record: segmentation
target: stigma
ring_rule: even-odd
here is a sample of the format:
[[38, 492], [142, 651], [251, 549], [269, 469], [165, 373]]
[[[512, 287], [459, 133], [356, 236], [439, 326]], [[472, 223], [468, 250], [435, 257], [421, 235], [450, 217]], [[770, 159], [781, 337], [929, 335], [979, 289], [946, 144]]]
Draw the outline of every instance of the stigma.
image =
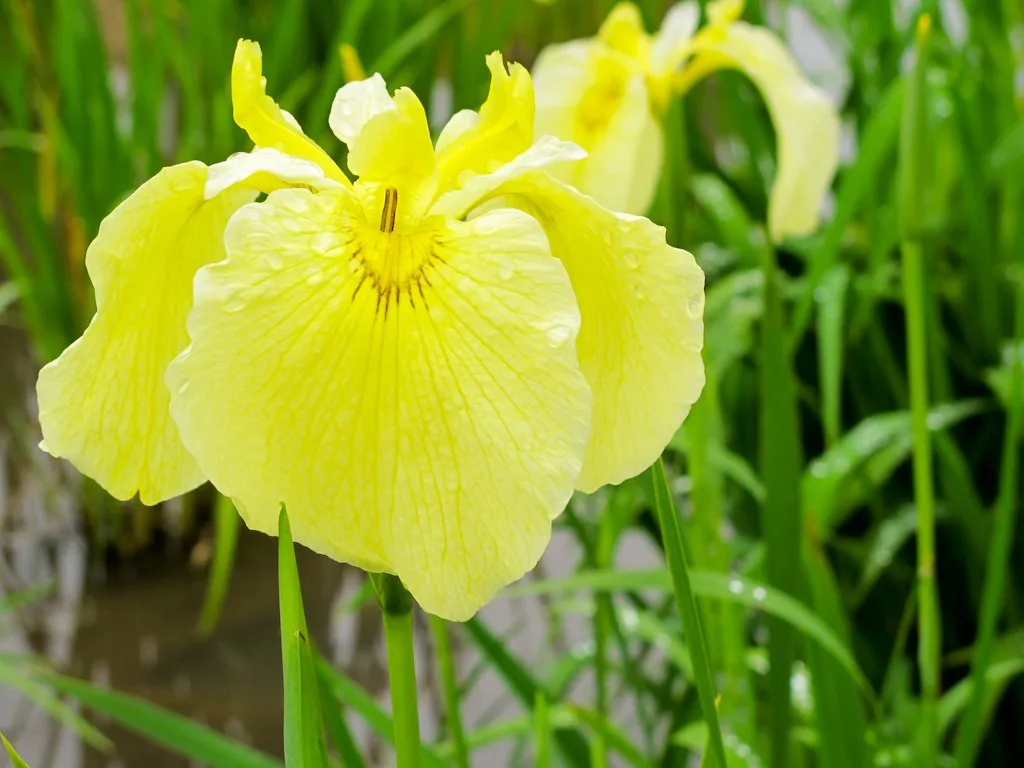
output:
[[392, 187], [388, 187], [385, 191], [385, 195], [384, 204], [382, 210], [379, 228], [380, 232], [387, 234], [394, 232], [398, 205], [398, 192], [396, 188]]

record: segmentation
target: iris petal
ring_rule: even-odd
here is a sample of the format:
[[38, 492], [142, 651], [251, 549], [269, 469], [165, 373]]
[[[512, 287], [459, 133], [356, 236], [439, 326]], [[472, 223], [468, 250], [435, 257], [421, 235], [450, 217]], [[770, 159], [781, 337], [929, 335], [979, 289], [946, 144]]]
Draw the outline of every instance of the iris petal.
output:
[[[425, 610], [450, 619], [467, 619], [502, 586], [520, 577], [535, 564], [549, 539], [551, 521], [567, 502], [582, 461], [590, 413], [589, 389], [576, 363], [574, 342], [580, 320], [570, 282], [535, 220], [518, 211], [495, 211], [466, 222], [428, 223], [420, 232], [382, 234], [345, 189], [315, 194], [285, 189], [237, 213], [226, 233], [228, 260], [202, 270], [196, 280], [196, 304], [188, 322], [193, 344], [168, 370], [173, 412], [185, 440], [215, 484], [235, 499], [249, 526], [273, 534], [279, 503], [287, 503], [296, 541], [363, 568], [396, 572]], [[369, 269], [386, 258], [396, 248], [395, 271]]]
[[164, 368], [188, 343], [184, 321], [192, 304], [192, 279], [199, 266], [223, 258], [222, 232], [231, 213], [254, 196], [253, 191], [236, 188], [208, 202], [203, 195], [208, 173], [204, 164], [193, 162], [167, 168], [145, 183], [104, 220], [86, 255], [86, 266], [95, 289], [97, 312], [84, 335], [41, 371], [37, 386], [44, 448], [55, 456], [66, 458], [117, 498], [126, 500], [138, 492], [143, 503], [152, 504], [194, 488], [205, 479], [181, 442], [168, 410], [170, 395], [164, 383]]
[[524, 152], [532, 144], [534, 123], [534, 89], [529, 73], [519, 64], [512, 63], [507, 69], [500, 53], [492, 53], [487, 58], [487, 65], [491, 73], [491, 80], [488, 96], [475, 119], [468, 117], [464, 111], [453, 116], [454, 127], [450, 130], [446, 127], [438, 141], [438, 162], [442, 176], [441, 189], [458, 187], [468, 174], [486, 174]]
[[673, 5], [666, 13], [659, 31], [655, 34], [651, 48], [650, 69], [653, 76], [658, 77], [669, 75], [683, 62], [690, 52], [690, 44], [698, 27], [700, 18], [700, 7], [696, 0], [686, 0]]
[[580, 365], [593, 391], [594, 410], [592, 431], [577, 488], [590, 493], [605, 484], [618, 483], [641, 472], [658, 457], [702, 391], [705, 372], [701, 356], [703, 337], [704, 276], [690, 253], [666, 245], [664, 229], [643, 218], [609, 211], [587, 196], [539, 171], [515, 176], [492, 191], [537, 218], [550, 240], [552, 253], [565, 264], [580, 308], [582, 323], [577, 345]]
[[394, 101], [388, 92], [385, 81], [378, 72], [368, 78], [347, 83], [339, 89], [332, 104], [329, 121], [332, 132], [347, 145], [351, 145], [369, 120], [381, 112], [395, 109]]
[[300, 186], [316, 189], [338, 187], [339, 183], [325, 176], [322, 168], [312, 161], [290, 156], [271, 148], [257, 148], [251, 152], [234, 154], [226, 160], [209, 167], [204, 197], [211, 199], [228, 189], [240, 185], [266, 193], [291, 186]]
[[704, 29], [694, 41], [696, 56], [684, 73], [684, 86], [716, 69], [729, 66], [741, 70], [754, 82], [766, 102], [777, 136], [777, 167], [769, 201], [769, 232], [775, 242], [788, 235], [805, 235], [816, 229], [823, 199], [829, 188], [837, 167], [840, 126], [838, 114], [825, 94], [807, 80], [780, 39], [769, 30], [741, 22]]
[[281, 109], [266, 92], [266, 79], [262, 74], [262, 53], [259, 44], [248, 40], [238, 40], [231, 71], [231, 91], [234, 121], [246, 132], [257, 147], [276, 149], [291, 156], [307, 159], [319, 165], [327, 176], [343, 184], [348, 184], [348, 179], [326, 152], [304, 133], [292, 117]]

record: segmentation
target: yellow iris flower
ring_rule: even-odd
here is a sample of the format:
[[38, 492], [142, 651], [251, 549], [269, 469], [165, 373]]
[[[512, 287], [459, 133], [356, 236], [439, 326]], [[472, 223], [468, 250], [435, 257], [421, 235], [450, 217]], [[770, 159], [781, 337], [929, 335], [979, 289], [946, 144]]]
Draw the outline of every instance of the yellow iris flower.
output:
[[99, 309], [84, 335], [39, 374], [38, 393], [45, 450], [68, 459], [119, 498], [139, 497], [151, 505], [209, 480], [234, 501], [249, 527], [274, 535], [280, 503], [286, 503], [296, 541], [367, 570], [396, 573], [425, 610], [453, 620], [467, 619], [499, 589], [534, 567], [549, 539], [552, 522], [576, 488], [587, 492], [638, 474], [660, 454], [702, 389], [703, 274], [689, 253], [666, 245], [663, 229], [642, 218], [613, 212], [547, 174], [546, 168], [583, 157], [580, 147], [546, 136], [534, 142], [534, 93], [529, 73], [490, 55], [491, 87], [482, 109], [457, 113], [432, 145], [422, 104], [408, 88], [389, 94], [380, 75], [342, 86], [333, 104], [329, 126], [346, 146], [354, 184], [266, 93], [258, 45], [240, 41], [232, 70], [233, 114], [256, 148], [209, 167], [195, 162], [167, 168], [136, 191], [105, 220], [86, 257]]
[[533, 71], [537, 95], [536, 131], [577, 143], [589, 153], [586, 161], [563, 167], [558, 175], [611, 209], [642, 214], [651, 206], [662, 167], [663, 141], [661, 118], [670, 97], [685, 92], [704, 76], [721, 68], [735, 68], [745, 73], [756, 85], [766, 102], [777, 134], [777, 169], [769, 200], [769, 234], [776, 241], [788, 235], [806, 235], [816, 227], [822, 200], [831, 183], [838, 161], [839, 117], [825, 95], [806, 80], [780, 40], [771, 31], [738, 20], [743, 8], [743, 0], [720, 0], [708, 4], [708, 24], [698, 31], [699, 6], [692, 0], [670, 7], [660, 30], [652, 37], [645, 32], [639, 10], [631, 2], [617, 4], [594, 38], [550, 46], [540, 53]]

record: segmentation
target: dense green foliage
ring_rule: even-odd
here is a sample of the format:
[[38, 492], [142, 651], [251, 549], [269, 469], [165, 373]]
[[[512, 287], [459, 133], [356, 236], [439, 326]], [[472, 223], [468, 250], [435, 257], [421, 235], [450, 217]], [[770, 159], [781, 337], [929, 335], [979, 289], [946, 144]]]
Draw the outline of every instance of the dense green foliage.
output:
[[[665, 455], [719, 698], [718, 710], [730, 766], [1017, 765], [1022, 758], [1024, 549], [1013, 537], [1019, 510], [1020, 338], [1024, 325], [1024, 92], [1024, 11], [1016, 0], [964, 0], [948, 18], [933, 1], [916, 10], [883, 0], [838, 5], [826, 0], [752, 1], [744, 18], [782, 31], [783, 8], [814, 24], [833, 53], [851, 147], [834, 185], [834, 200], [818, 234], [770, 248], [763, 226], [774, 159], [772, 124], [754, 88], [736, 73], [718, 73], [671, 106], [666, 121], [669, 152], [652, 218], [668, 227], [670, 241], [694, 252], [708, 276], [706, 324], [707, 389]], [[127, 0], [122, 26], [78, 0], [8, 0], [0, 9], [0, 314], [26, 330], [44, 363], [78, 335], [93, 311], [82, 257], [102, 218], [139, 183], [170, 162], [193, 158], [214, 162], [247, 145], [231, 121], [227, 74], [237, 37], [260, 39], [276, 97], [328, 148], [327, 113], [342, 76], [341, 43], [355, 46], [367, 70], [415, 88], [429, 110], [477, 107], [487, 91], [483, 55], [496, 48], [527, 65], [546, 42], [592, 35], [612, 2], [495, 0]], [[553, 595], [552, 621], [573, 610], [592, 619], [593, 643], [539, 666], [513, 657], [481, 620], [446, 629], [477, 647], [527, 715], [423, 747], [421, 765], [440, 765], [495, 739], [518, 741], [518, 765], [608, 765], [683, 766], [707, 739], [691, 652], [667, 571], [614, 571], [616, 546], [630, 530], [661, 541], [652, 476], [646, 475], [573, 504], [560, 521], [577, 536], [584, 555], [578, 574], [562, 582], [511, 588]], [[202, 728], [0, 655], [0, 682], [48, 704], [54, 716], [75, 718], [42, 682], [128, 722], [159, 742], [212, 765], [242, 765], [241, 751]], [[303, 698], [320, 689], [331, 749], [358, 766], [346, 719], [360, 717], [385, 740], [391, 738], [391, 717], [307, 644], [299, 599], [284, 665], [295, 673], [285, 724], [294, 729], [315, 706]], [[632, 732], [612, 720], [610, 702], [625, 692], [636, 698], [639, 727]], [[290, 738], [288, 756], [323, 749], [308, 725]], [[589, 670], [597, 683], [593, 700], [570, 700], [567, 688]], [[650, 29], [658, 27], [666, 2], [639, 1]], [[919, 552], [927, 564], [934, 549], [934, 583], [927, 566], [918, 592]], [[274, 765], [275, 760], [246, 752], [243, 764]], [[234, 518], [227, 509], [217, 529], [230, 538]], [[918, 29], [917, 10], [931, 13], [931, 30]], [[76, 720], [94, 744], [103, 737]]]

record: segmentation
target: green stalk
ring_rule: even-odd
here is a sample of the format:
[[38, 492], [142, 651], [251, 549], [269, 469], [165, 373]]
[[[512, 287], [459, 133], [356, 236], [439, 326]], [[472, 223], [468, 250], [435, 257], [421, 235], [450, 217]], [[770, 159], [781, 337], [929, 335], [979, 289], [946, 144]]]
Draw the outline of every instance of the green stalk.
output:
[[927, 347], [927, 321], [924, 251], [922, 240], [923, 218], [922, 202], [927, 186], [927, 160], [926, 79], [931, 20], [925, 13], [919, 19], [917, 30], [917, 59], [906, 96], [900, 138], [900, 231], [912, 425], [914, 494], [917, 513], [917, 545], [919, 600], [919, 633], [918, 660], [922, 693], [922, 716], [918, 741], [923, 766], [937, 766], [939, 754], [938, 704], [941, 640], [935, 572], [935, 510], [931, 442], [927, 419], [929, 405]]
[[672, 580], [677, 609], [682, 621], [687, 647], [693, 667], [698, 696], [709, 734], [710, 754], [705, 756], [704, 765], [710, 768], [726, 768], [727, 763], [716, 704], [716, 694], [696, 601], [690, 581], [682, 533], [663, 461], [660, 457], [651, 468], [656, 511], [661, 530], [666, 559]]
[[446, 725], [453, 752], [453, 768], [469, 768], [469, 756], [461, 717], [460, 694], [456, 668], [446, 621], [435, 616], [430, 616], [430, 626], [434, 641], [435, 650], [446, 710]]
[[411, 596], [397, 577], [390, 574], [370, 574], [382, 613], [386, 641], [390, 691], [394, 726], [394, 741], [398, 768], [419, 768], [421, 744], [419, 730], [418, 705], [418, 688], [416, 679], [413, 638], [412, 610], [413, 602]]

